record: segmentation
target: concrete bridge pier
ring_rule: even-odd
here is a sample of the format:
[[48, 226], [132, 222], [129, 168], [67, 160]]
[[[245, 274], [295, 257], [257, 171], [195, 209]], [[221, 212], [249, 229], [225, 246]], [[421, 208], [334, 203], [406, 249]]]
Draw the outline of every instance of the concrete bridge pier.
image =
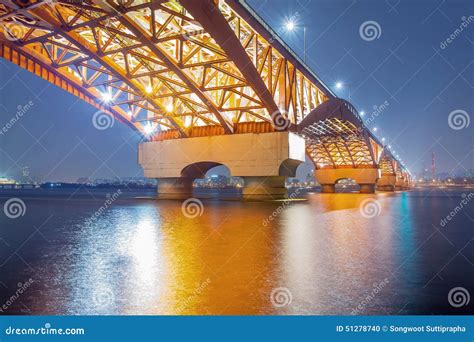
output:
[[339, 169], [317, 169], [315, 172], [315, 176], [317, 180], [321, 185], [321, 193], [331, 193], [335, 192], [335, 186], [338, 181], [342, 179], [353, 179], [360, 187], [360, 193], [374, 193], [377, 181], [380, 177], [380, 170], [376, 168], [361, 168], [359, 169], [345, 168]]
[[405, 188], [405, 182], [403, 178], [401, 178], [397, 177], [396, 180], [395, 187], [395, 191], [403, 191]]
[[244, 181], [242, 192], [243, 200], [272, 200], [283, 199], [287, 197], [287, 191], [284, 180], [288, 177], [295, 177], [297, 166], [305, 161], [305, 143], [304, 139], [290, 132], [270, 132], [272, 133], [221, 135], [146, 142], [139, 145], [139, 162], [142, 166], [146, 177], [158, 179], [158, 199], [185, 199], [193, 196], [193, 180], [204, 177], [208, 171], [217, 166], [227, 166], [231, 176], [242, 177]]
[[396, 175], [388, 174], [383, 174], [377, 183], [377, 190], [391, 192], [395, 190], [396, 179]]
[[193, 186], [194, 178], [182, 177], [171, 177], [169, 178], [162, 178], [158, 179], [157, 198], [160, 199], [169, 199], [182, 200], [193, 197]]
[[335, 193], [335, 183], [333, 184], [321, 184], [321, 192], [324, 193]]
[[244, 181], [244, 186], [242, 190], [242, 196], [243, 200], [256, 200], [260, 201], [269, 200], [276, 200], [283, 199], [287, 198], [288, 194], [286, 189], [285, 184], [286, 177], [282, 176], [265, 177], [259, 176], [261, 177], [243, 177]]

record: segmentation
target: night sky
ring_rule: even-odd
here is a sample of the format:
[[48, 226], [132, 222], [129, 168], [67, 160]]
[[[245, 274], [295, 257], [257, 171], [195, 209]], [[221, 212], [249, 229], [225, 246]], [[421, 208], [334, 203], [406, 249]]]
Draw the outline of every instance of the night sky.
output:
[[[288, 1], [274, 0], [253, 0], [248, 2], [299, 55], [303, 57], [303, 26], [306, 26], [306, 62], [318, 76], [341, 97], [349, 99], [370, 122], [369, 127], [377, 127], [377, 135], [391, 145], [415, 175], [431, 165], [431, 153], [435, 152], [438, 171], [464, 173], [474, 170], [474, 123], [467, 124], [474, 112], [474, 2], [466, 0], [437, 1], [419, 0], [386, 1], [306, 0]], [[81, 177], [97, 178], [142, 177], [142, 170], [137, 164], [137, 144], [141, 138], [129, 128], [117, 121], [110, 129], [97, 130], [91, 121], [96, 109], [52, 85], [5, 61], [0, 59], [0, 126], [4, 126], [16, 113], [18, 106], [33, 104], [20, 120], [0, 136], [0, 175], [21, 180], [26, 167], [31, 178], [38, 181], [74, 181]], [[376, 30], [375, 36], [364, 35], [363, 24], [369, 21]], [[290, 17], [298, 24], [292, 32], [285, 32], [284, 25]], [[465, 121], [450, 123], [448, 117], [454, 111], [455, 118], [459, 114]], [[299, 176], [306, 174], [312, 167], [308, 165], [299, 169]], [[383, 105], [384, 109], [373, 114], [375, 108]], [[339, 90], [335, 86], [339, 81], [342, 86]]]

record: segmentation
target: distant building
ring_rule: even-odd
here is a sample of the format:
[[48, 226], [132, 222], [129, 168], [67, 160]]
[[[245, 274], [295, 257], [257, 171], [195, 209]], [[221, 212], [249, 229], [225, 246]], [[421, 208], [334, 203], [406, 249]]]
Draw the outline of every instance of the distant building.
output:
[[14, 180], [2, 177], [0, 177], [0, 185], [15, 185], [18, 183]]

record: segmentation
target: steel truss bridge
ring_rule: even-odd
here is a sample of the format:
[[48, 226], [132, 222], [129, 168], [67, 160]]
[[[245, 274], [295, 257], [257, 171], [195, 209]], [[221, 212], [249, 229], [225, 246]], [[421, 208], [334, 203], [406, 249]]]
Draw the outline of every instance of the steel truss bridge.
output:
[[242, 0], [181, 0], [177, 1], [147, 0], [0, 0], [0, 56], [63, 89], [125, 123], [153, 141], [224, 135], [286, 131], [294, 132], [305, 139], [307, 154], [315, 164], [317, 170], [350, 168], [354, 169], [375, 168], [382, 170], [382, 175], [392, 175], [407, 182], [411, 177], [398, 159], [364, 125], [356, 109], [348, 102], [337, 97], [283, 42]]

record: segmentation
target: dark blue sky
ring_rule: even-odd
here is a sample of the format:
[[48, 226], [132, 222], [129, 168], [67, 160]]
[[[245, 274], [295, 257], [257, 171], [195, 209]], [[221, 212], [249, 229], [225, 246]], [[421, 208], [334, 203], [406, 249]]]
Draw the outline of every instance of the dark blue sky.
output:
[[[431, 152], [436, 152], [438, 172], [461, 171], [474, 170], [474, 123], [461, 129], [453, 129], [448, 122], [449, 114], [454, 111], [465, 111], [460, 115], [471, 121], [474, 114], [474, 16], [474, 2], [466, 0], [437, 1], [417, 0], [384, 1], [308, 0], [286, 1], [274, 0], [251, 0], [250, 4], [282, 37], [299, 55], [303, 56], [303, 26], [307, 27], [306, 51], [307, 63], [321, 79], [341, 97], [349, 98], [370, 122], [369, 127], [378, 127], [377, 134], [391, 144], [413, 173], [417, 173], [431, 164]], [[0, 126], [4, 126], [15, 115], [18, 106], [33, 102], [32, 108], [4, 134], [0, 134], [0, 175], [21, 179], [22, 167], [28, 167], [32, 177], [41, 181], [50, 180], [74, 181], [79, 177], [103, 178], [141, 176], [142, 172], [137, 163], [136, 148], [140, 138], [126, 126], [117, 122], [107, 130], [97, 130], [92, 123], [92, 117], [96, 110], [67, 93], [0, 59]], [[378, 38], [371, 40], [360, 33], [361, 25], [368, 21], [376, 22]], [[283, 30], [285, 20], [294, 16], [299, 24], [291, 34]], [[384, 109], [373, 115], [374, 107], [384, 105]], [[343, 83], [342, 89], [334, 89], [337, 82]], [[444, 43], [452, 34], [454, 38], [451, 43]], [[309, 168], [300, 171], [303, 175]], [[464, 21], [465, 27], [459, 32]]]

